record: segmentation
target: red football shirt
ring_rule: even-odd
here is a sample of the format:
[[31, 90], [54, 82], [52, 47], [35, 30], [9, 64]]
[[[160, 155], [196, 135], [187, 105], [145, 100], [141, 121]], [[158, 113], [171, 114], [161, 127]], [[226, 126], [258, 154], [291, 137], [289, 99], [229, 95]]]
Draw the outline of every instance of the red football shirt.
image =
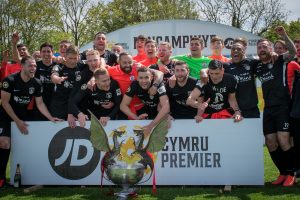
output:
[[156, 57], [150, 59], [148, 58], [147, 58], [139, 63], [146, 67], [148, 67], [152, 65], [157, 63], [158, 62], [158, 58]]
[[[119, 85], [122, 93], [123, 96], [133, 81], [137, 79], [137, 69], [136, 65], [133, 65], [132, 70], [129, 74], [128, 72], [128, 74], [122, 71], [119, 65], [115, 66], [108, 68], [108, 71], [111, 77], [118, 82]], [[134, 96], [130, 104], [130, 108], [133, 113], [136, 113], [136, 110], [138, 110], [142, 108], [143, 107], [143, 103], [141, 101], [138, 97]]]
[[147, 57], [145, 53], [143, 54], [138, 54], [134, 56], [133, 55], [133, 60], [138, 61], [136, 62], [140, 62], [146, 59]]
[[18, 63], [11, 64], [6, 62], [2, 62], [1, 75], [1, 81], [6, 77], [11, 74], [21, 71], [22, 68], [20, 64]]
[[295, 71], [300, 71], [300, 67], [298, 63], [294, 61], [290, 61], [292, 62], [288, 63], [287, 70], [287, 78], [288, 86], [290, 94], [292, 93], [292, 88], [295, 76]]

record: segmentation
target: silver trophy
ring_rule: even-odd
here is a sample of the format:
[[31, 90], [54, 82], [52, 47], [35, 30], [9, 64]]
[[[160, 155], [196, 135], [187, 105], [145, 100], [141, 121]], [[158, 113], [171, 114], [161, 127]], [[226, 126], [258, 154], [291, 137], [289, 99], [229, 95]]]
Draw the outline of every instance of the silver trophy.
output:
[[107, 176], [113, 183], [117, 185], [121, 185], [122, 189], [120, 192], [114, 194], [119, 197], [117, 198], [120, 199], [127, 199], [128, 196], [137, 192], [133, 186], [139, 183], [143, 178], [145, 169], [143, 165], [135, 164], [134, 165], [130, 165], [126, 166], [122, 165], [112, 165], [108, 167], [105, 171], [105, 172]]
[[[100, 151], [106, 152], [101, 163], [101, 172], [106, 174], [106, 179], [117, 185], [122, 185], [122, 191], [114, 194], [120, 199], [127, 199], [128, 196], [136, 193], [135, 189], [132, 186], [143, 183], [150, 179], [153, 171], [154, 163], [151, 153], [157, 152], [163, 149], [166, 142], [165, 136], [166, 137], [168, 130], [168, 126], [167, 119], [161, 120], [151, 133], [147, 144], [143, 148], [144, 136], [143, 129], [140, 127], [133, 130], [134, 134], [138, 137], [136, 141], [132, 136], [127, 140], [126, 144], [119, 142], [120, 138], [127, 133], [124, 126], [113, 130], [112, 134], [113, 142], [113, 148], [110, 147], [107, 134], [95, 116], [91, 112], [91, 124], [90, 128], [91, 134], [91, 140], [93, 147]], [[122, 147], [131, 142], [134, 150], [130, 155], [127, 155], [127, 151], [121, 151]], [[143, 181], [145, 171], [149, 166], [151, 173], [147, 179]], [[103, 173], [101, 177], [105, 177]]]

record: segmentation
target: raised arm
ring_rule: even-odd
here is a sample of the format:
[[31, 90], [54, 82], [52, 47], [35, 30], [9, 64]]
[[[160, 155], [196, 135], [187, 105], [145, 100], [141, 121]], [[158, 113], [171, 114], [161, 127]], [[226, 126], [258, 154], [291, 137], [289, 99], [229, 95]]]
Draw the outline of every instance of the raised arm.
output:
[[14, 32], [12, 35], [12, 60], [17, 63], [20, 63], [21, 59], [21, 57], [17, 48], [17, 43], [18, 43], [20, 39], [19, 34], [18, 32]]
[[283, 26], [279, 26], [275, 28], [276, 33], [281, 36], [284, 41], [285, 41], [287, 49], [288, 49], [288, 52], [284, 53], [283, 55], [283, 59], [287, 62], [291, 61], [295, 56], [296, 52], [296, 48], [295, 48], [294, 44], [287, 34], [286, 31]]

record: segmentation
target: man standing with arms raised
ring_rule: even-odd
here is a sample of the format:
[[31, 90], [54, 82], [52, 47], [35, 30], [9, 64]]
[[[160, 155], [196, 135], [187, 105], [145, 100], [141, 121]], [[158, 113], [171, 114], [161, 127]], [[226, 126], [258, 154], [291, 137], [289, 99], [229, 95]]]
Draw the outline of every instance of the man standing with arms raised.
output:
[[290, 97], [286, 81], [284, 62], [288, 62], [292, 60], [296, 53], [295, 46], [288, 36], [284, 28], [280, 26], [275, 29], [275, 30], [282, 38], [285, 41], [288, 51], [279, 57], [273, 64], [271, 55], [272, 51], [272, 46], [271, 42], [265, 39], [262, 39], [257, 42], [257, 53], [260, 59], [260, 61], [256, 68], [256, 73], [262, 84], [263, 96], [265, 103], [263, 118], [263, 131], [265, 136], [265, 140], [272, 159], [274, 163], [280, 172], [280, 175], [276, 181], [271, 183], [275, 185], [283, 184], [283, 186], [291, 186], [295, 183], [294, 170], [294, 165], [293, 161], [294, 157], [294, 150], [290, 143], [289, 124], [289, 113]]

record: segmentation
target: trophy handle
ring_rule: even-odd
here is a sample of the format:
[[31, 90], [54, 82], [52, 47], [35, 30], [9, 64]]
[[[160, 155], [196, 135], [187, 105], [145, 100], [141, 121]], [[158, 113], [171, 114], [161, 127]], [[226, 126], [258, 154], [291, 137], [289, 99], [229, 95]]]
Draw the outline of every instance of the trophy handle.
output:
[[103, 173], [103, 178], [109, 182], [113, 184], [114, 184], [108, 177], [105, 171]]
[[140, 184], [142, 184], [148, 181], [149, 179], [150, 181], [151, 176], [152, 178], [153, 173], [152, 169], [150, 174], [145, 180], [138, 183], [135, 185]]

